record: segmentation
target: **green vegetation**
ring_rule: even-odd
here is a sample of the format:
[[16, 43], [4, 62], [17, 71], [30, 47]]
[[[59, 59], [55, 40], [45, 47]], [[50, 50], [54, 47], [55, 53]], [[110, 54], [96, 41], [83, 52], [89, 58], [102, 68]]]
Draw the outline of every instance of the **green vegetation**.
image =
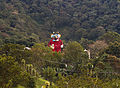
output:
[[78, 41], [82, 38], [88, 39], [91, 40], [96, 40], [105, 33], [109, 31], [114, 32], [120, 33], [119, 29], [120, 21], [119, 23], [120, 5], [119, 0], [73, 0], [41, 0], [1, 0], [0, 3], [0, 43], [8, 43], [21, 44], [29, 46], [33, 45], [35, 43], [43, 42], [48, 41], [48, 37], [51, 32], [56, 31], [60, 31], [62, 34], [62, 38], [66, 41], [71, 40]]
[[[46, 82], [50, 82], [50, 88], [120, 88], [120, 25], [119, 19], [120, 9], [120, 0], [0, 0], [0, 72], [0, 88], [41, 88]], [[60, 52], [53, 52], [47, 45], [50, 37], [49, 34], [54, 31], [60, 31], [64, 45], [64, 49]], [[26, 46], [31, 48], [27, 50]], [[88, 54], [90, 51], [90, 55]]]
[[110, 43], [108, 44], [103, 40], [100, 40], [88, 45], [89, 48], [92, 53], [91, 52], [91, 56], [90, 60], [89, 58], [83, 47], [82, 48], [81, 44], [75, 41], [69, 41], [66, 45], [66, 46], [62, 52], [52, 52], [50, 48], [44, 45], [46, 44], [42, 43], [36, 44], [29, 50], [25, 49], [25, 46], [17, 44], [6, 44], [1, 46], [0, 51], [0, 69], [3, 73], [0, 73], [0, 86], [3, 88], [25, 87], [26, 88], [38, 88], [45, 84], [46, 81], [50, 82], [51, 86], [50, 88], [72, 88], [73, 86], [76, 88], [80, 87], [91, 88], [100, 88], [98, 87], [107, 88], [109, 85], [109, 88], [119, 88], [120, 81], [119, 66], [120, 66], [119, 61], [120, 61], [119, 56], [119, 48], [120, 42], [115, 41], [114, 43]]

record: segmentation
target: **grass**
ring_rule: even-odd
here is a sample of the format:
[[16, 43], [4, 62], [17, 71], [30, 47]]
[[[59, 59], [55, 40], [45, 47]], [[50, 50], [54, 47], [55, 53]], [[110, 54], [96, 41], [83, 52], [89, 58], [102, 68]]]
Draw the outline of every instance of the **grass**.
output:
[[[41, 88], [44, 84], [45, 86], [45, 82], [50, 82], [41, 78], [38, 78], [36, 81], [36, 88]], [[17, 88], [26, 88], [24, 86], [18, 85]], [[52, 88], [51, 85], [50, 88]]]
[[50, 82], [41, 78], [37, 78], [39, 79], [36, 81], [36, 88], [41, 88], [43, 84], [44, 86], [45, 84], [45, 82]]
[[[44, 84], [45, 86], [45, 82], [50, 82], [41, 78], [37, 78], [39, 79], [36, 81], [36, 88], [41, 88]], [[50, 88], [57, 88], [53, 83], [51, 87], [50, 85]]]
[[26, 88], [24, 86], [18, 85], [17, 88]]

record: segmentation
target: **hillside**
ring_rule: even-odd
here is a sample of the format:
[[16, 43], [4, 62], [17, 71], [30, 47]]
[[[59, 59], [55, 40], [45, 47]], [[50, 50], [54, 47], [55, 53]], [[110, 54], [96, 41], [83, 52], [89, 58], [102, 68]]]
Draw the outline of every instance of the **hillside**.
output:
[[1, 0], [0, 3], [0, 41], [1, 43], [5, 42], [6, 43], [10, 42], [13, 43], [17, 43], [27, 45], [31, 45], [35, 42], [37, 42], [44, 41], [49, 39], [49, 34], [54, 31], [58, 31], [63, 34], [62, 35], [62, 39], [67, 40], [75, 40], [79, 41], [82, 38], [86, 38], [90, 40], [95, 40], [100, 36], [107, 32], [108, 31], [114, 31], [120, 33], [120, 4], [118, 0]]
[[[40, 88], [44, 86], [52, 88], [120, 88], [120, 0], [0, 0], [0, 72], [0, 88]], [[58, 45], [54, 44], [50, 44], [48, 47], [48, 42], [50, 39], [50, 35], [53, 31], [57, 32], [58, 30], [62, 35], [61, 39]], [[59, 48], [60, 50], [59, 52], [53, 51]], [[52, 42], [56, 43], [57, 39], [55, 42], [51, 40]]]

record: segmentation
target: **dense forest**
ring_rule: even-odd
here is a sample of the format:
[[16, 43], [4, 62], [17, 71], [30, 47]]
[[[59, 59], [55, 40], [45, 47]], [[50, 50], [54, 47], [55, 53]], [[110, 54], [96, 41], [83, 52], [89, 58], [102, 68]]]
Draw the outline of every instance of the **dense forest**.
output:
[[[45, 85], [45, 81], [50, 83], [50, 88], [120, 88], [120, 0], [0, 0], [0, 88], [41, 88], [42, 85]], [[53, 31], [61, 33], [61, 38], [63, 41], [64, 47], [61, 52], [52, 52], [51, 48], [47, 45], [50, 39], [50, 35]], [[88, 50], [91, 53], [89, 58]]]
[[120, 33], [120, 4], [119, 0], [0, 0], [0, 30], [1, 42], [4, 43], [8, 42], [13, 43], [28, 45], [35, 42], [45, 41], [49, 40], [49, 36], [51, 32], [55, 31], [59, 31], [62, 35], [62, 39], [66, 41], [73, 40], [78, 41], [82, 38], [85, 38], [90, 40], [94, 40], [98, 39], [98, 37], [109, 31]]

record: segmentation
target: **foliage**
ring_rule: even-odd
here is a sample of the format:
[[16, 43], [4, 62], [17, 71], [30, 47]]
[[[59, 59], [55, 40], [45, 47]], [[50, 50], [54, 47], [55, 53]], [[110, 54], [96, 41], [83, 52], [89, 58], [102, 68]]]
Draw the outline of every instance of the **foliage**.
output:
[[75, 40], [79, 41], [81, 38], [85, 38], [95, 40], [100, 36], [109, 31], [113, 31], [119, 33], [120, 33], [119, 28], [119, 24], [120, 4], [118, 0], [77, 0], [79, 1], [73, 0], [62, 0], [64, 1], [58, 0], [8, 0], [1, 0], [0, 3], [0, 39], [1, 39], [3, 43], [7, 43], [22, 44], [29, 46], [33, 45], [35, 43], [39, 43], [37, 42], [48, 40], [48, 36], [51, 32], [56, 31], [60, 31], [63, 35], [63, 39], [67, 41], [70, 40]]
[[88, 46], [90, 50], [90, 52], [91, 58], [95, 58], [99, 56], [98, 53], [99, 55], [99, 51], [100, 52], [109, 46], [107, 45], [109, 44], [105, 43], [105, 41], [100, 40], [102, 41], [98, 40], [92, 44], [89, 44]]
[[[120, 84], [119, 68], [120, 64], [119, 65], [120, 51], [120, 37], [119, 33], [120, 33], [119, 27], [120, 23], [119, 21], [120, 7], [120, 2], [117, 0], [0, 0], [0, 72], [1, 70], [0, 77], [0, 86], [3, 88], [12, 88], [17, 87], [18, 84], [27, 88], [34, 88], [36, 84], [32, 75], [25, 71], [26, 66], [32, 66], [44, 78], [56, 84], [58, 88], [101, 88], [119, 88]], [[60, 31], [65, 42], [65, 47], [63, 51], [58, 53], [51, 50], [47, 45], [45, 41], [48, 41], [49, 34], [54, 31]], [[92, 59], [89, 60], [86, 52], [84, 52], [84, 48], [86, 49], [90, 49], [91, 53]], [[24, 49], [26, 46], [32, 46], [31, 50]], [[40, 81], [36, 87], [41, 87], [42, 81]], [[22, 62], [24, 65], [24, 67], [22, 66]], [[92, 40], [96, 40], [95, 42]], [[67, 41], [72, 40], [69, 42]], [[75, 42], [71, 41], [74, 40]], [[24, 60], [23, 62], [20, 61]]]
[[114, 55], [119, 58], [120, 58], [120, 43], [116, 41], [112, 43], [110, 43], [110, 44], [106, 50], [105, 52], [108, 54], [113, 55]]
[[83, 60], [84, 62], [84, 53], [85, 55], [83, 48], [79, 43], [75, 41], [76, 42], [69, 42], [65, 49], [64, 50], [64, 55], [66, 56], [64, 56], [66, 63], [71, 64], [73, 64], [73, 62], [76, 63], [76, 62], [80, 62], [80, 64]]
[[28, 62], [32, 61], [30, 59], [31, 53], [32, 55], [31, 51], [30, 51], [26, 49], [25, 50], [25, 46], [17, 44], [6, 44], [2, 46], [1, 45], [0, 52], [1, 56], [2, 54], [6, 54], [7, 56], [11, 56], [15, 58], [17, 62], [18, 60], [19, 64], [23, 58]]
[[57, 72], [56, 72], [54, 68], [48, 67], [42, 70], [42, 76], [47, 80], [52, 81], [50, 82], [55, 82], [57, 77], [55, 76]]
[[109, 44], [111, 42], [116, 42], [114, 41], [120, 42], [120, 34], [119, 34], [115, 32], [108, 32], [106, 33], [98, 39], [102, 40], [106, 41], [105, 42]]
[[31, 50], [32, 54], [32, 59], [33, 57], [32, 61], [33, 65], [36, 65], [34, 66], [38, 68], [38, 70], [41, 70], [41, 68], [46, 66], [46, 61], [52, 60], [50, 59], [53, 57], [52, 50], [48, 47], [46, 47], [44, 43], [39, 43], [41, 44], [35, 44], [32, 48], [32, 52]]
[[27, 85], [29, 82], [29, 77], [30, 77], [27, 73], [27, 72], [22, 70], [17, 62], [15, 62], [15, 59], [13, 57], [9, 56], [0, 56], [0, 69], [2, 72], [0, 74], [0, 86], [3, 88], [8, 88], [6, 87], [13, 88], [15, 86], [17, 86], [17, 84], [20, 84], [24, 86], [28, 86]]
[[88, 49], [89, 47], [88, 46], [89, 44], [93, 44], [94, 42], [94, 41], [83, 38], [82, 37], [80, 41], [79, 41], [82, 46], [84, 49]]
[[29, 81], [27, 85], [29, 88], [36, 88], [35, 83], [35, 82], [34, 78], [31, 77], [30, 76]]
[[23, 86], [19, 85], [18, 84], [17, 88], [25, 88]]
[[119, 49], [119, 44], [118, 42], [110, 43], [110, 45], [108, 45], [103, 41], [99, 41], [101, 40], [95, 42], [89, 46], [93, 51], [96, 57], [97, 58], [92, 59], [88, 59], [88, 55], [87, 54], [79, 43], [75, 41], [69, 41], [66, 45], [66, 46], [62, 52], [52, 52], [52, 50], [47, 46], [43, 43], [37, 43], [29, 50], [25, 49], [24, 50], [25, 46], [17, 44], [6, 44], [0, 47], [0, 70], [2, 71], [0, 74], [0, 83], [3, 88], [6, 88], [6, 86], [12, 88], [17, 87], [18, 84], [25, 87], [26, 88], [33, 88], [40, 87], [45, 84], [42, 82], [44, 81], [40, 81], [41, 78], [39, 78], [41, 76], [35, 76], [37, 77], [34, 76], [26, 70], [28, 67], [33, 70], [34, 69], [36, 69], [37, 75], [41, 75], [42, 78], [46, 79], [47, 80], [51, 83], [50, 87], [55, 88], [69, 88], [76, 87], [74, 88], [83, 87], [87, 88], [89, 87], [93, 88], [96, 87], [100, 88], [98, 87], [106, 88], [109, 86], [110, 88], [119, 87], [119, 83], [120, 79], [118, 67], [119, 65], [119, 59], [117, 55], [119, 55], [120, 54], [116, 52], [119, 50], [113, 50], [115, 49]]
[[114, 79], [110, 81], [106, 79], [107, 80], [101, 80], [97, 78], [88, 77], [84, 76], [78, 77], [73, 76], [69, 76], [67, 77], [63, 77], [63, 79], [58, 81], [57, 82], [59, 88], [74, 88], [72, 87], [77, 88], [90, 88], [88, 87], [93, 88], [97, 88], [95, 87], [101, 88], [99, 87], [105, 88], [109, 88], [107, 87], [112, 88], [119, 88], [120, 85], [119, 84], [120, 80], [118, 79]]

